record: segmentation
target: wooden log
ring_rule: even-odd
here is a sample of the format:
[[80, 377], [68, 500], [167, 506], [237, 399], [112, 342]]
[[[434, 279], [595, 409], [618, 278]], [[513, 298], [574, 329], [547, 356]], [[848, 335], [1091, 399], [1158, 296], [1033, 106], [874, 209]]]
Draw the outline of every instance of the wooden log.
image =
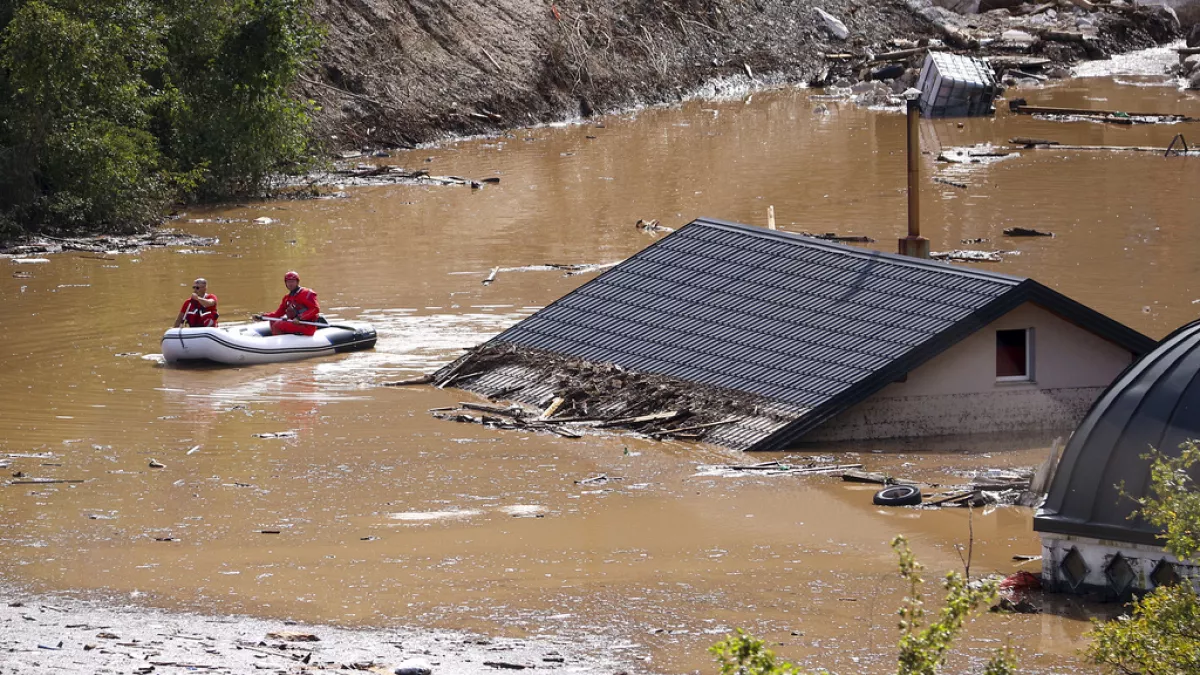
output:
[[911, 57], [930, 51], [928, 46], [881, 53], [872, 56], [868, 59], [868, 63], [900, 61], [906, 60]]
[[1200, 54], [1200, 47], [1186, 47], [1182, 48], [1179, 48], [1175, 51], [1181, 56], [1189, 56], [1193, 55]]
[[540, 414], [540, 419], [545, 420], [553, 416], [559, 410], [566, 400], [564, 397], [555, 397], [547, 408]]
[[937, 26], [942, 32], [947, 43], [957, 48], [961, 49], [974, 51], [978, 49], [980, 45], [979, 41], [973, 36], [955, 27], [948, 24], [938, 24]]

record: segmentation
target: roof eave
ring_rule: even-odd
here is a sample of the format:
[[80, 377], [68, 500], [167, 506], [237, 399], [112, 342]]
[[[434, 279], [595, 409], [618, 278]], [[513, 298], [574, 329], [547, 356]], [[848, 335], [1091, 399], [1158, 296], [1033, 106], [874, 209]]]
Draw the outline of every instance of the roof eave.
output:
[[1032, 279], [1025, 279], [1010, 290], [978, 310], [968, 315], [930, 340], [896, 359], [861, 382], [816, 408], [802, 419], [784, 427], [751, 446], [749, 451], [765, 451], [786, 449], [817, 427], [876, 393], [905, 374], [921, 366], [959, 342], [1026, 302], [1033, 302], [1069, 321], [1140, 356], [1151, 350], [1157, 344], [1154, 340]]
[[1083, 537], [1100, 540], [1122, 542], [1159, 547], [1163, 547], [1164, 541], [1162, 534], [1133, 527], [1096, 523], [1065, 518], [1039, 511], [1033, 520], [1033, 530], [1041, 533]]

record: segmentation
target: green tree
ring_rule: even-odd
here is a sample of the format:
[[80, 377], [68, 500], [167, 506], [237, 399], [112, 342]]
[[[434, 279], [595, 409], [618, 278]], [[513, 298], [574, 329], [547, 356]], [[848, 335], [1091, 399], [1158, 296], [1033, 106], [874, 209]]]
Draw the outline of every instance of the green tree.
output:
[[22, 229], [131, 230], [158, 221], [171, 201], [190, 198], [216, 199], [260, 192], [275, 173], [298, 166], [308, 155], [307, 132], [311, 105], [289, 95], [298, 75], [314, 56], [320, 33], [309, 15], [309, 0], [211, 0], [205, 3], [176, 0], [0, 0], [0, 238]]
[[[1115, 672], [1146, 675], [1179, 675], [1200, 673], [1200, 602], [1192, 581], [1184, 579], [1181, 583], [1159, 587], [1143, 597], [1132, 602], [1129, 613], [1116, 620], [1098, 625], [1091, 634], [1093, 641], [1086, 652], [1095, 663], [1109, 666]], [[1196, 557], [1200, 549], [1200, 495], [1193, 477], [1193, 469], [1200, 460], [1200, 448], [1193, 440], [1180, 445], [1181, 455], [1173, 458], [1156, 451], [1145, 457], [1152, 461], [1150, 495], [1136, 498], [1139, 504], [1138, 514], [1165, 532], [1166, 550], [1181, 561], [1200, 562]]]

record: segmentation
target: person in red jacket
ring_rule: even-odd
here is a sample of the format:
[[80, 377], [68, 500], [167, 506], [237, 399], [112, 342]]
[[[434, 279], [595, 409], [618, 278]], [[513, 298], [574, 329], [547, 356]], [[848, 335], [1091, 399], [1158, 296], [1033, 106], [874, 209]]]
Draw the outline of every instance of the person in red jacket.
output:
[[285, 274], [284, 279], [288, 292], [283, 298], [278, 309], [273, 312], [253, 315], [254, 320], [261, 320], [265, 318], [278, 318], [282, 320], [270, 322], [272, 333], [276, 335], [289, 334], [314, 335], [318, 326], [298, 322], [316, 322], [319, 316], [320, 310], [316, 292], [300, 286], [298, 273], [290, 271]]
[[190, 298], [183, 304], [174, 324], [175, 329], [185, 323], [190, 327], [216, 327], [218, 318], [217, 305], [218, 300], [216, 296], [207, 292], [207, 281], [203, 278], [197, 278], [192, 285], [193, 292]]

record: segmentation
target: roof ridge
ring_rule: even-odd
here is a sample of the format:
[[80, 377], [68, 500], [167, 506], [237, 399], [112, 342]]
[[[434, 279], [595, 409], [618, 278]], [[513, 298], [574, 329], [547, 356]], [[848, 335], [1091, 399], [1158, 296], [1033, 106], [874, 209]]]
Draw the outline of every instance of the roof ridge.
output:
[[957, 267], [938, 261], [911, 257], [895, 253], [889, 253], [872, 249], [863, 249], [814, 238], [797, 233], [780, 230], [774, 230], [708, 217], [698, 217], [679, 230], [699, 224], [752, 234], [759, 237], [786, 241], [815, 248], [819, 248], [865, 258], [881, 258], [897, 265], [913, 267], [960, 276], [1017, 284], [1030, 278], [987, 271]]

